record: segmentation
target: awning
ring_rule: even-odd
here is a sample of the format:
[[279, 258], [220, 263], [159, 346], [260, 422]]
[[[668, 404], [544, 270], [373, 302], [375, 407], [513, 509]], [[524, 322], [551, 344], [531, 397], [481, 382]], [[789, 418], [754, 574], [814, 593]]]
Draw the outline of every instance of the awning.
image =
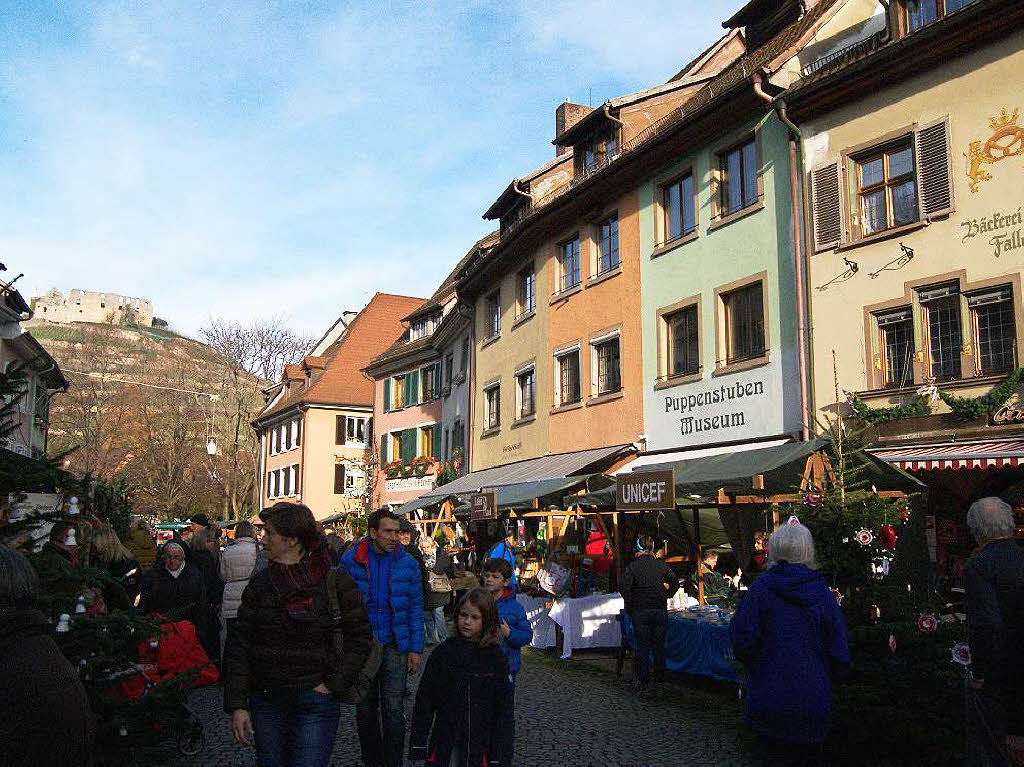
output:
[[483, 489], [495, 489], [499, 491], [498, 506], [513, 506], [546, 495], [567, 489], [587, 479], [590, 474], [604, 470], [614, 459], [632, 449], [631, 445], [626, 444], [545, 456], [472, 472], [402, 505], [394, 513], [402, 515], [451, 499], [461, 503], [468, 501], [468, 496]]
[[889, 462], [903, 470], [954, 470], [1000, 468], [1024, 465], [1024, 441], [996, 441], [994, 442], [982, 442], [896, 447], [871, 451], [877, 458]]
[[[714, 503], [720, 488], [728, 493], [748, 495], [795, 493], [802, 477], [807, 457], [829, 445], [831, 441], [827, 436], [812, 441], [794, 442], [776, 446], [734, 451], [690, 460], [639, 465], [637, 472], [673, 469], [675, 475], [677, 505], [700, 505]], [[866, 452], [859, 452], [853, 456], [863, 470], [861, 478], [880, 490], [897, 489], [916, 490], [923, 484], [912, 476]], [[615, 505], [614, 487], [599, 492], [564, 500], [580, 504], [609, 508]], [[754, 491], [752, 480], [757, 475], [763, 476], [763, 490]]]
[[[534, 500], [550, 495], [563, 492], [575, 487], [594, 490], [606, 488], [613, 481], [601, 474], [588, 474], [505, 485], [495, 488], [497, 495], [497, 504], [499, 508], [530, 508]], [[439, 496], [425, 496], [407, 503], [397, 509], [394, 513], [402, 515], [450, 500], [457, 506], [468, 505], [470, 493]]]
[[[645, 467], [649, 468], [657, 465], [718, 455], [735, 453], [737, 449], [736, 445], [707, 448], [693, 448], [684, 450], [638, 455], [634, 460], [611, 473], [612, 476], [633, 471], [637, 471]], [[789, 443], [789, 439], [784, 438], [757, 443], [756, 448], [760, 449], [782, 445]]]

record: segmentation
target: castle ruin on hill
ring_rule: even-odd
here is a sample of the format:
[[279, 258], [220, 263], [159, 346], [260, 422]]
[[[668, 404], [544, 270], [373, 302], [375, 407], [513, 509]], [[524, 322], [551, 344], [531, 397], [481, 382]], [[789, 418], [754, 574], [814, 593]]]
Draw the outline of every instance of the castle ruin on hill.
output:
[[58, 289], [50, 289], [45, 295], [32, 298], [30, 303], [34, 314], [33, 320], [59, 324], [85, 322], [118, 325], [132, 325], [144, 327], [166, 327], [166, 321], [154, 317], [152, 303], [147, 299], [102, 292], [72, 289], [66, 298]]

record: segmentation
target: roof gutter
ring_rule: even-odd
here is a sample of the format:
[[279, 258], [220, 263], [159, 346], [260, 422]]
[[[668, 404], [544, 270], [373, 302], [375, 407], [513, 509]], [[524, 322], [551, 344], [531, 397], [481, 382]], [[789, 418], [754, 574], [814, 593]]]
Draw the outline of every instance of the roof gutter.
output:
[[804, 198], [802, 142], [802, 135], [799, 129], [790, 119], [787, 113], [785, 101], [780, 97], [771, 97], [763, 88], [768, 73], [763, 69], [753, 74], [753, 88], [756, 95], [770, 105], [789, 132], [790, 197], [792, 214], [792, 225], [791, 234], [793, 243], [794, 267], [798, 333], [798, 369], [801, 415], [801, 439], [807, 441], [810, 437], [810, 426], [812, 422], [809, 365], [811, 353], [811, 334], [808, 320], [809, 314], [809, 291], [806, 266], [807, 241], [802, 202]]

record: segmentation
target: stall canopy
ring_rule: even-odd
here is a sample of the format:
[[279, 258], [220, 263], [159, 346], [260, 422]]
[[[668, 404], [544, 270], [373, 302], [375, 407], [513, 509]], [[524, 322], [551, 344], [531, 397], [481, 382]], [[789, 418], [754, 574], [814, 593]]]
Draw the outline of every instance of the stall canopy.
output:
[[[675, 475], [677, 505], [704, 505], [714, 502], [720, 488], [725, 493], [771, 495], [793, 492], [800, 482], [808, 456], [828, 446], [831, 441], [827, 436], [811, 441], [799, 442], [658, 464], [647, 463], [636, 468], [637, 472], [673, 469]], [[858, 451], [849, 457], [864, 471], [861, 478], [881, 490], [918, 490], [924, 485], [911, 475], [864, 451]], [[614, 487], [565, 500], [574, 504], [611, 508], [615, 505]], [[752, 477], [763, 476], [763, 488], [753, 490]]]
[[907, 446], [882, 449], [873, 452], [876, 457], [891, 463], [905, 470], [917, 470], [995, 468], [1011, 467], [1024, 464], [1024, 441], [994, 441], [990, 442], [968, 442], [951, 444]]
[[[605, 470], [616, 459], [633, 449], [627, 444], [546, 456], [472, 472], [399, 507], [395, 513], [403, 515], [450, 500], [458, 505], [468, 501], [469, 495], [484, 489], [497, 489], [499, 507], [528, 506], [534, 499], [567, 490], [587, 481], [595, 471]], [[597, 485], [587, 484], [588, 489], [592, 490], [609, 483], [601, 481]]]

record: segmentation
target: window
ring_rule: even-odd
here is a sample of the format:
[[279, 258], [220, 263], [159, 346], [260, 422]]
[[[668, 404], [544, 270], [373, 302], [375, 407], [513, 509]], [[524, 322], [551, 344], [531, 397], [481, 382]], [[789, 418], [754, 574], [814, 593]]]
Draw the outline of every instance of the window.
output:
[[290, 423], [286, 423], [280, 427], [282, 431], [284, 439], [284, 449], [287, 451], [292, 449], [292, 431]]
[[437, 368], [436, 364], [431, 366], [421, 369], [420, 374], [422, 385], [422, 402], [428, 402], [434, 399], [438, 396]]
[[581, 400], [580, 380], [580, 366], [579, 349], [575, 349], [556, 357], [556, 369], [558, 373], [557, 389], [556, 393], [558, 405], [562, 406], [576, 403]]
[[567, 290], [580, 284], [580, 265], [579, 261], [580, 251], [579, 235], [558, 245], [559, 287], [558, 293]]
[[470, 340], [468, 336], [463, 339], [461, 352], [460, 365], [460, 372], [464, 375], [466, 375], [468, 371], [470, 352]]
[[1016, 367], [1016, 339], [1012, 290], [1009, 286], [968, 296], [968, 300], [974, 337], [974, 344], [977, 350], [977, 371], [980, 375], [1010, 370]]
[[347, 416], [346, 420], [345, 443], [367, 444], [368, 440], [367, 428], [368, 422], [367, 418]]
[[495, 429], [500, 426], [500, 385], [495, 385], [485, 390], [485, 403], [484, 426], [485, 430]]
[[858, 202], [860, 214], [862, 236], [911, 223], [918, 219], [918, 205], [913, 152], [909, 138], [896, 144], [857, 159]]
[[913, 382], [914, 378], [912, 364], [912, 359], [914, 352], [914, 341], [911, 309], [902, 308], [891, 312], [876, 315], [879, 333], [880, 360], [882, 368], [882, 380], [885, 387], [901, 387]]
[[759, 281], [722, 296], [725, 313], [727, 363], [731, 363], [762, 356], [765, 351], [763, 297], [762, 283]]
[[300, 495], [300, 464], [293, 464], [291, 468], [292, 470], [292, 495]]
[[266, 485], [266, 489], [267, 497], [271, 498], [275, 497], [273, 488], [274, 476], [274, 472], [267, 472]]
[[605, 394], [619, 391], [621, 387], [620, 364], [620, 340], [617, 336], [611, 339], [593, 344], [596, 369], [596, 375], [593, 379], [596, 383], [596, 392], [598, 396]]
[[393, 432], [389, 434], [389, 445], [388, 454], [391, 461], [401, 460], [405, 460], [411, 457], [403, 455], [402, 446], [402, 432]]
[[446, 462], [450, 457], [450, 428], [445, 428], [443, 432], [442, 457]]
[[619, 225], [617, 213], [601, 222], [597, 226], [599, 245], [599, 257], [597, 268], [597, 275], [606, 273], [620, 266], [619, 245]]
[[617, 131], [613, 129], [608, 133], [594, 137], [584, 146], [582, 152], [579, 153], [582, 158], [582, 171], [585, 172], [604, 163], [613, 158], [617, 153]]
[[536, 410], [536, 383], [535, 368], [532, 366], [516, 374], [517, 420], [535, 415]]
[[454, 362], [454, 352], [450, 352], [445, 356], [444, 365], [445, 371], [444, 375], [445, 381], [445, 388], [450, 389], [452, 382]]
[[664, 316], [667, 345], [667, 357], [665, 369], [668, 376], [678, 376], [696, 374], [700, 370], [699, 353], [698, 306], [694, 304]]
[[295, 447], [299, 447], [301, 443], [302, 421], [301, 418], [295, 420], [292, 425], [294, 434], [293, 438]]
[[346, 489], [346, 476], [345, 465], [342, 463], [337, 463], [334, 467], [334, 485], [333, 490], [334, 494], [339, 495], [344, 494]]
[[720, 187], [720, 215], [729, 215], [756, 203], [759, 197], [756, 144], [753, 137], [742, 144], [719, 155]]
[[935, 21], [944, 16], [972, 3], [975, 0], [906, 0], [906, 28], [908, 33], [917, 31], [924, 26]]
[[961, 374], [961, 364], [960, 357], [962, 341], [960, 310], [960, 298], [958, 286], [953, 283], [919, 291], [919, 298], [923, 311], [923, 323], [927, 361], [927, 368], [929, 377], [940, 380], [959, 378]]
[[533, 264], [530, 264], [528, 267], [519, 272], [518, 279], [519, 290], [517, 318], [521, 317], [534, 311], [536, 307], [536, 276]]
[[452, 427], [451, 449], [453, 457], [457, 449], [461, 457], [464, 450], [464, 426], [461, 420], [455, 420]]
[[432, 457], [434, 454], [435, 443], [434, 445], [434, 426], [426, 426], [420, 428], [420, 449], [418, 454], [421, 456]]
[[662, 202], [664, 214], [664, 242], [670, 242], [694, 232], [696, 225], [696, 213], [693, 176], [689, 173], [662, 188]]
[[281, 472], [281, 495], [286, 496], [291, 495], [291, 489], [290, 485], [291, 477], [290, 467], [287, 467], [280, 470]]
[[404, 407], [406, 402], [406, 377], [404, 376], [396, 376], [393, 380], [393, 394], [392, 409], [396, 410]]
[[495, 338], [500, 335], [501, 325], [501, 313], [500, 292], [496, 291], [487, 297], [487, 338]]

